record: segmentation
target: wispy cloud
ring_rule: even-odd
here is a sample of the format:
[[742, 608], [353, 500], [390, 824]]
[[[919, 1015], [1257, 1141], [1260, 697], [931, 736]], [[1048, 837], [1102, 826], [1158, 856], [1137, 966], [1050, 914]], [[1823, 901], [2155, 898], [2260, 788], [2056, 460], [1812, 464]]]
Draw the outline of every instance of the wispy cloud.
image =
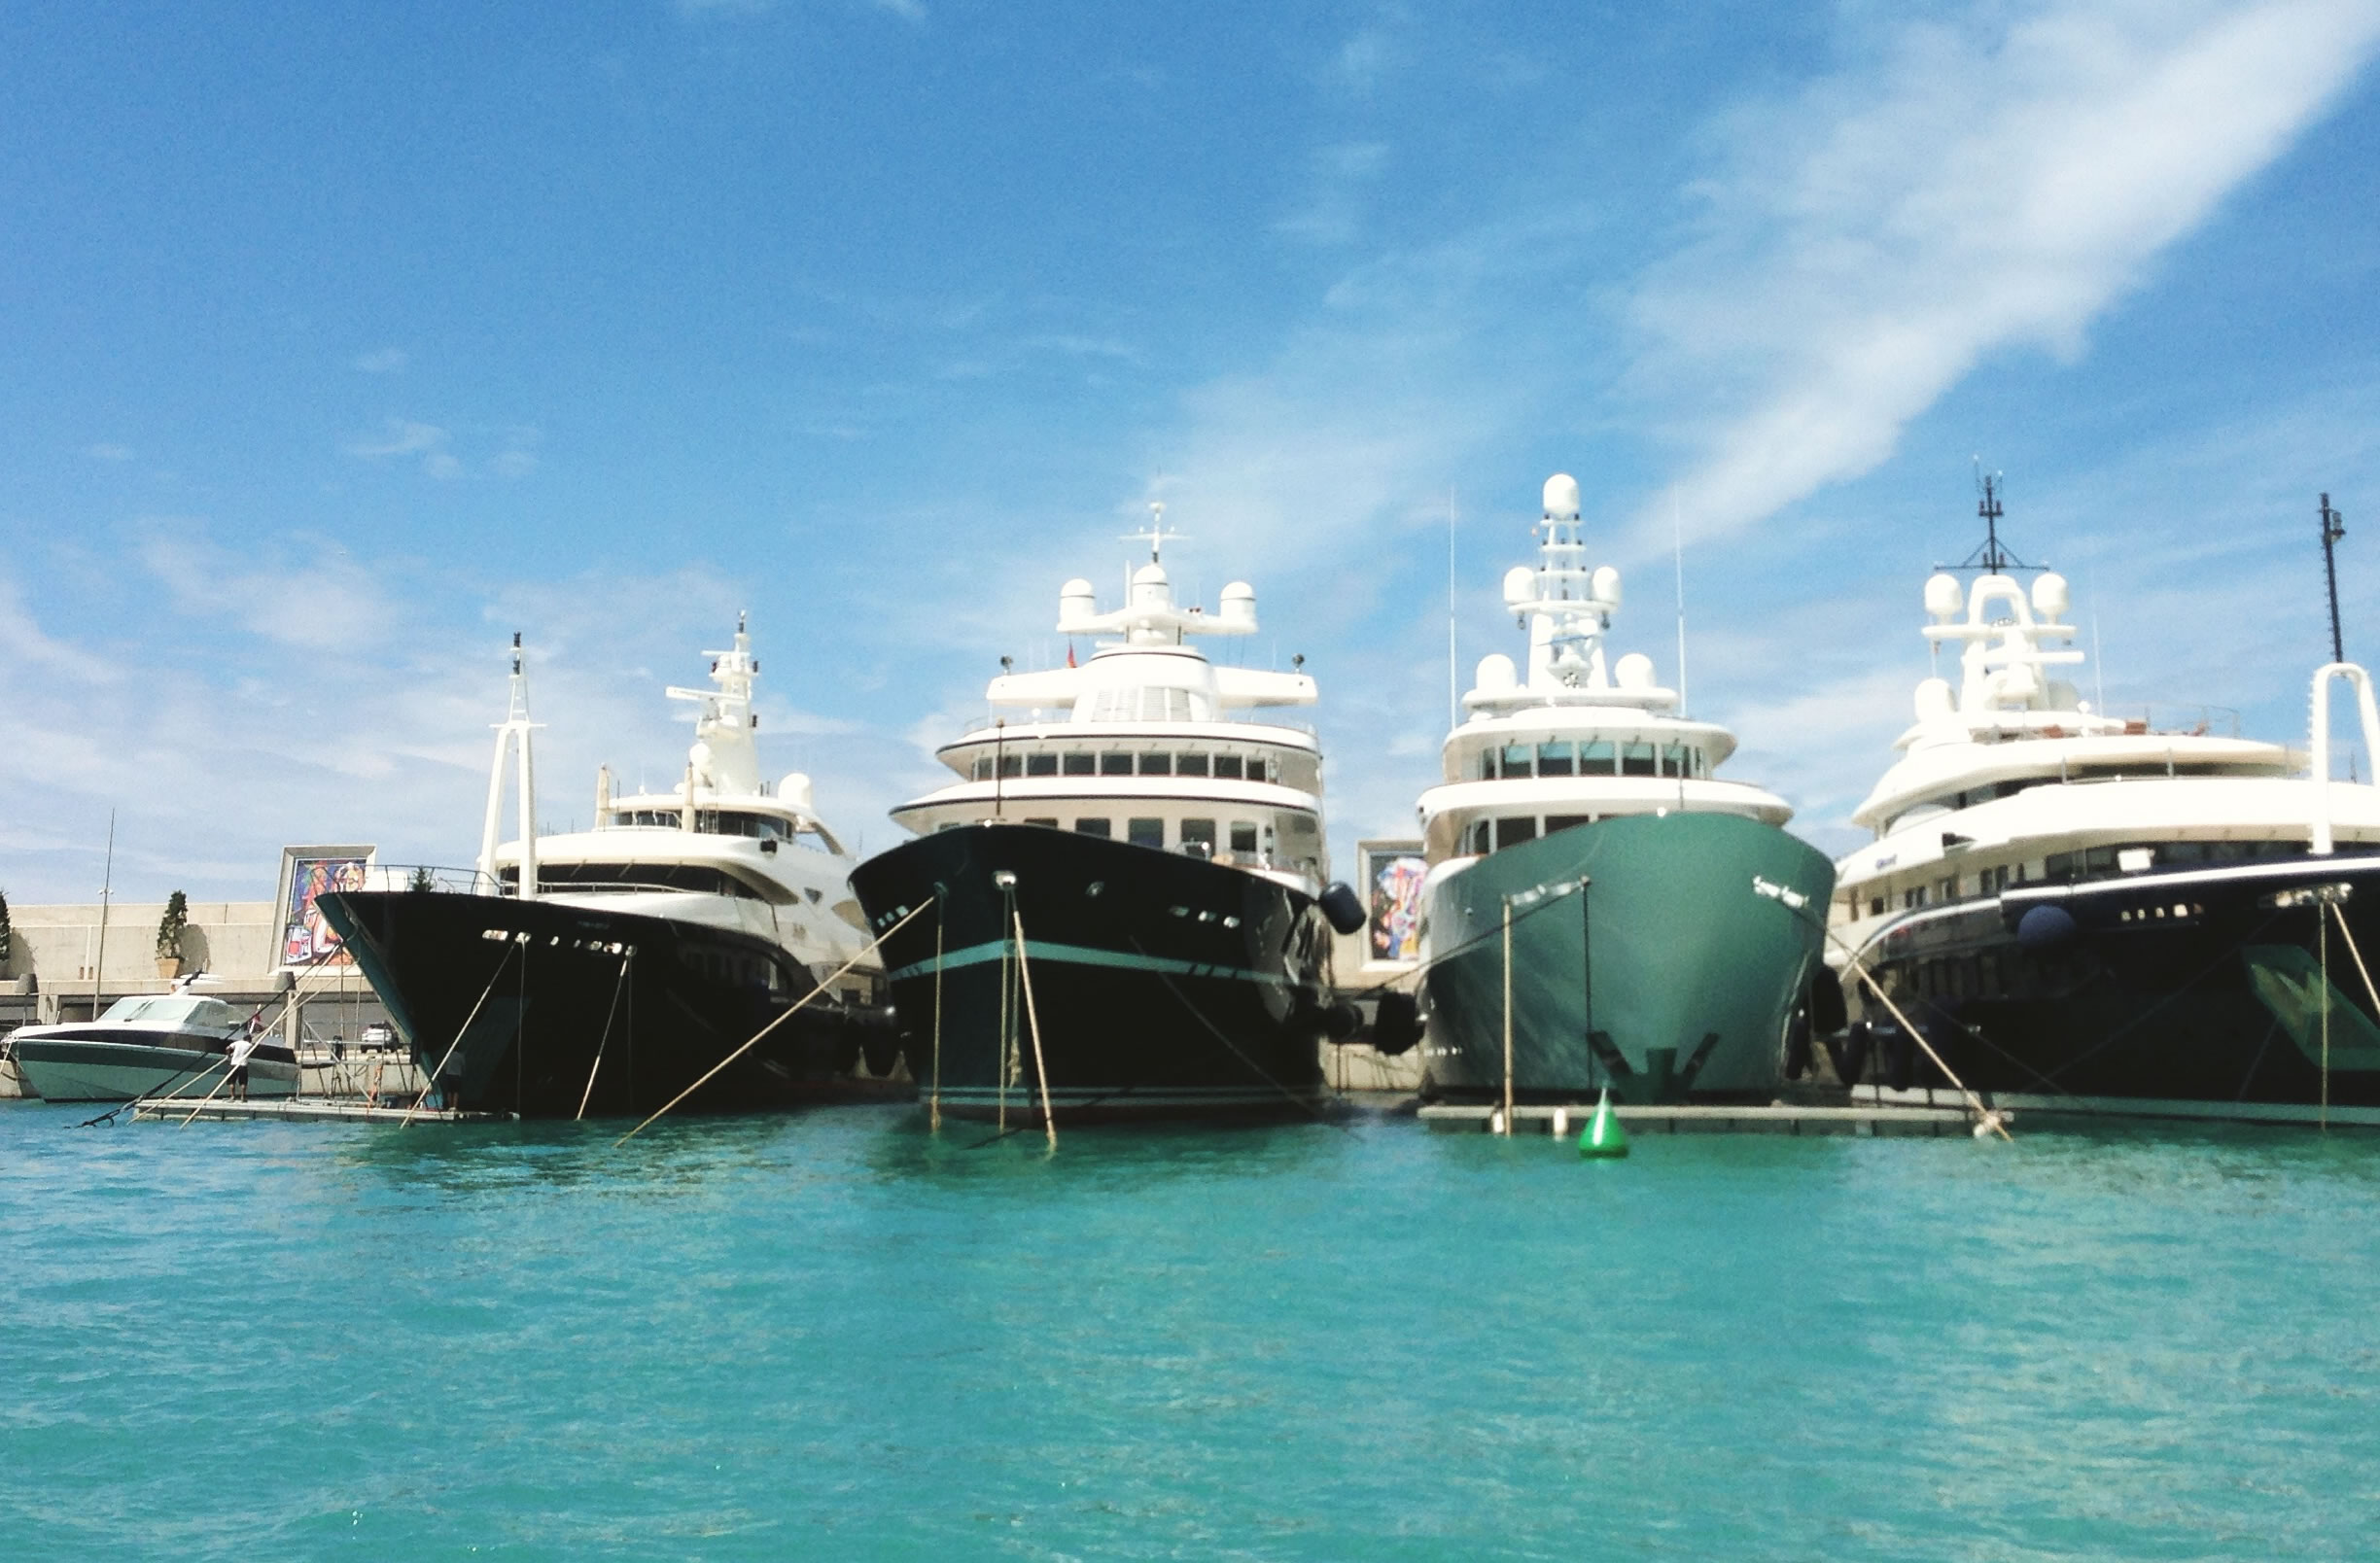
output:
[[133, 450], [122, 444], [102, 442], [87, 446], [85, 454], [94, 459], [115, 463], [122, 463], [131, 461], [135, 454]]
[[379, 460], [434, 453], [443, 448], [448, 440], [447, 430], [429, 424], [391, 417], [378, 436], [360, 436], [344, 446], [349, 454], [368, 460]]
[[409, 356], [404, 350], [392, 346], [361, 354], [351, 362], [358, 371], [369, 374], [391, 374], [402, 371], [409, 364]]
[[1311, 190], [1303, 208], [1274, 224], [1276, 233], [1312, 245], [1346, 245], [1358, 238], [1369, 187], [1377, 182], [1388, 163], [1389, 146], [1382, 141], [1338, 143], [1317, 149], [1312, 156]]
[[1967, 23], [1900, 24], [1882, 38], [1872, 60], [1738, 116], [1719, 132], [1720, 167], [1692, 192], [1700, 210], [1692, 240], [1639, 279], [1629, 311], [1641, 344], [1631, 389], [1672, 401], [1726, 409], [1706, 422], [1681, 416], [1671, 435], [1703, 453], [1683, 478], [1695, 529], [1723, 534], [1884, 461], [1906, 425], [1990, 354], [2023, 347], [2072, 357], [2095, 317], [2146, 278], [2158, 253], [2201, 223], [2227, 192], [2267, 164], [2359, 74], [2380, 37], [2380, 9], [2364, 0], [2290, 0], [2253, 5], [2097, 3], [2028, 9], [2004, 33], [1985, 25], [1999, 8], [1979, 9]]

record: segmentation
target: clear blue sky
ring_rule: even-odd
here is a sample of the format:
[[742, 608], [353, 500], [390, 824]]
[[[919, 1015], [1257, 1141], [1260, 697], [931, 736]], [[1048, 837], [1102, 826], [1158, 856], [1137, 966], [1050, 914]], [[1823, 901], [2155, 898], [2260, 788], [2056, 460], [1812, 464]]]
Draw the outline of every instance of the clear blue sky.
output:
[[1495, 606], [1550, 471], [1571, 470], [1629, 597], [1616, 639], [1674, 673], [1671, 514], [1684, 532], [1693, 707], [1742, 732], [1734, 773], [1785, 791], [1810, 838], [1838, 851], [1924, 672], [1919, 584], [1973, 544], [1973, 458], [2006, 472], [2012, 540], [2068, 571], [2104, 647], [2106, 700], [2235, 706], [2256, 733], [2302, 743], [2305, 677], [2325, 653], [2313, 497], [2327, 487], [2349, 515], [2342, 589], [2351, 655], [2380, 659], [2380, 120], [2372, 0], [1908, 5], [1003, 6], [960, 0], [628, 1], [574, 8], [93, 5], [0, 15], [0, 885], [17, 903], [92, 898], [109, 808], [119, 810], [119, 893], [264, 898], [283, 842], [373, 841], [390, 861], [462, 862], [471, 854], [510, 631], [531, 640], [545, 817], [584, 822], [599, 759], [631, 779], [674, 777], [688, 738], [660, 686], [691, 681], [748, 607], [764, 663], [764, 758], [814, 772], [827, 817], [881, 849], [889, 804], [936, 781], [929, 747], [966, 721], [1000, 655], [1047, 659], [1062, 580], [1115, 581], [1146, 501], [1168, 500], [1183, 585], [1256, 584], [1265, 660], [1304, 651], [1321, 683], [1336, 843], [1406, 829], [1446, 726], [1445, 512], [1456, 507], [1461, 668], [1518, 639]]

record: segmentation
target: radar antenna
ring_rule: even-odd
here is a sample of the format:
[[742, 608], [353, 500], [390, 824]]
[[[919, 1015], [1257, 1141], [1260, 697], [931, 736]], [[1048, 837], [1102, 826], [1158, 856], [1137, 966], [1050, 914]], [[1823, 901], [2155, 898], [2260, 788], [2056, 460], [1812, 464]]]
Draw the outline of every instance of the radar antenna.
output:
[[1986, 538], [1958, 565], [1936, 565], [1937, 570], [1955, 571], [1975, 570], [1993, 574], [2005, 574], [2013, 570], [2036, 571], [2048, 569], [2048, 563], [2029, 564], [2012, 553], [1998, 537], [1998, 524], [2004, 514], [2000, 494], [2001, 473], [1981, 473], [1978, 457], [1977, 478], [1978, 498], [1978, 513], [1986, 525]]
[[1152, 564], [1161, 563], [1161, 552], [1163, 541], [1182, 539], [1183, 534], [1166, 531], [1163, 525], [1164, 502], [1151, 501], [1148, 507], [1151, 513], [1150, 524], [1146, 530], [1125, 535], [1119, 540], [1145, 541], [1149, 544]]

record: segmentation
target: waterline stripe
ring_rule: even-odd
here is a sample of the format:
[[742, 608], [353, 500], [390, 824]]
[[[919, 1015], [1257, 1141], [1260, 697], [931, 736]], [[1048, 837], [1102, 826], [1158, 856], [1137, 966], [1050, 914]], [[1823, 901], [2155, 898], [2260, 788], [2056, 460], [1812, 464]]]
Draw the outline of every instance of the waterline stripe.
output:
[[[1136, 953], [1127, 953], [1029, 939], [1024, 943], [1027, 959], [1158, 973], [1164, 975], [1243, 981], [1287, 990], [1299, 987], [1283, 975], [1257, 971], [1246, 967], [1197, 962]], [[994, 940], [944, 955], [942, 961], [944, 972], [1001, 959], [1010, 948], [1010, 940]], [[895, 982], [931, 974], [935, 963], [930, 957], [888, 972], [887, 981]]]

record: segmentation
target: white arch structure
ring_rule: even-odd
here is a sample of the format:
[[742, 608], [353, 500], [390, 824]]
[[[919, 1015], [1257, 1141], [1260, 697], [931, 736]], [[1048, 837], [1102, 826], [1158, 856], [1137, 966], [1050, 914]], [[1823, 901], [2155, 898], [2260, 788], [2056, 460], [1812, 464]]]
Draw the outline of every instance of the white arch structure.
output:
[[2376, 707], [2371, 676], [2358, 664], [2335, 662], [2316, 670], [2311, 688], [2311, 759], [2316, 800], [2310, 851], [2313, 855], [2330, 855], [2333, 851], [2331, 803], [2329, 695], [2331, 680], [2344, 677], [2355, 690], [2367, 763], [2380, 767], [2380, 707]]

